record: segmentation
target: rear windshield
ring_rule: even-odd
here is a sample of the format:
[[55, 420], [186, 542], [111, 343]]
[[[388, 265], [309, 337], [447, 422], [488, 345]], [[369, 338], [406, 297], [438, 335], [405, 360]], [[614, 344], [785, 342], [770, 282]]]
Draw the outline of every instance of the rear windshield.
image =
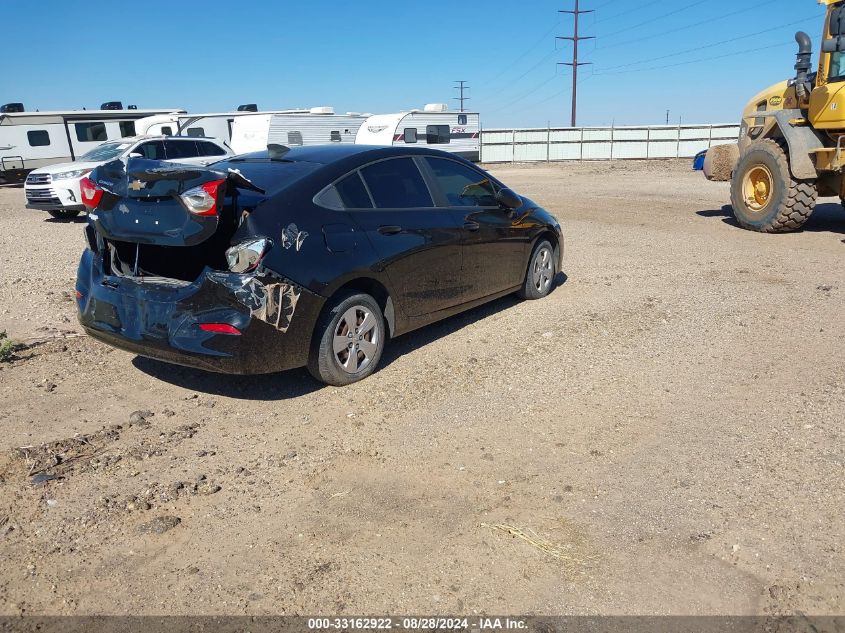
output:
[[321, 168], [323, 164], [300, 161], [292, 161], [261, 159], [234, 159], [215, 162], [208, 166], [212, 169], [224, 172], [228, 169], [239, 170], [243, 176], [268, 194], [272, 194], [282, 190], [304, 177]]

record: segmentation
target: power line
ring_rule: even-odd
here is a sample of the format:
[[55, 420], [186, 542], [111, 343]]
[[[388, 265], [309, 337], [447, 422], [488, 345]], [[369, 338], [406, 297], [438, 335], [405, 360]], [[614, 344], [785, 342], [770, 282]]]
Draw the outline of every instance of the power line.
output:
[[[620, 17], [622, 17], [659, 3], [665, 3], [665, 0], [653, 0], [644, 4], [643, 4], [626, 11], [622, 11], [612, 14], [605, 18], [601, 18], [594, 21], [594, 25], [597, 24]], [[608, 2], [595, 8], [597, 10], [611, 3]]]
[[579, 41], [583, 40], [596, 39], [592, 36], [579, 36], [579, 20], [581, 14], [592, 13], [594, 10], [579, 10], [579, 0], [575, 0], [574, 10], [560, 10], [559, 13], [573, 14], [574, 20], [573, 36], [560, 36], [555, 39], [571, 40], [573, 44], [573, 49], [572, 62], [558, 62], [559, 65], [566, 65], [572, 67], [572, 95], [571, 118], [571, 126], [576, 128], [577, 116], [577, 102], [578, 68], [583, 65], [587, 65], [591, 62], [578, 62], [578, 47]]
[[646, 63], [674, 57], [692, 52], [726, 44], [775, 31], [785, 27], [792, 26], [813, 20], [817, 20], [817, 16], [814, 15], [767, 29], [744, 35], [680, 51], [673, 52], [669, 54], [627, 63], [613, 66], [614, 69], [624, 68]]
[[701, 58], [678, 63], [631, 70], [611, 71], [597, 71], [593, 74], [597, 76], [623, 74], [652, 71], [698, 63], [732, 57], [738, 55], [788, 46], [792, 46], [792, 44], [786, 43], [780, 43], [778, 44], [743, 50], [721, 55]]
[[694, 7], [710, 1], [711, 0], [695, 0], [695, 1], [667, 13], [664, 13], [656, 17], [637, 24], [625, 26], [625, 29], [633, 31], [641, 27], [688, 10]]
[[553, 24], [540, 38], [520, 55], [515, 58], [500, 71], [497, 77], [481, 82], [481, 85], [486, 85], [499, 80], [531, 52], [539, 46], [542, 42], [546, 41], [549, 35], [557, 28], [558, 24]]
[[[770, 4], [776, 0], [758, 0], [754, 5], [697, 22], [671, 29], [673, 33], [693, 28], [714, 22], [746, 12], [759, 9], [761, 5]], [[665, 32], [660, 32], [653, 34], [605, 46], [597, 46], [597, 48], [602, 50], [624, 46], [656, 38], [665, 36]]]
[[454, 89], [459, 90], [459, 96], [452, 99], [458, 100], [460, 104], [460, 112], [464, 112], [464, 102], [471, 99], [468, 97], [464, 97], [464, 91], [470, 87], [464, 85], [468, 82], [465, 80], [456, 80], [455, 84], [460, 84], [455, 86], [454, 85]]

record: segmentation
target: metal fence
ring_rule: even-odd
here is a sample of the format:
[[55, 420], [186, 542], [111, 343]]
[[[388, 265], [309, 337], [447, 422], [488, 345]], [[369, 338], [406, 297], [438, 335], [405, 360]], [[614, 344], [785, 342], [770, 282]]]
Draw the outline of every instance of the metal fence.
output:
[[584, 160], [645, 159], [659, 159], [692, 157], [702, 150], [718, 145], [736, 141], [739, 135], [739, 124], [690, 125], [635, 127], [494, 129], [481, 131], [481, 162], [491, 163], [506, 162]]

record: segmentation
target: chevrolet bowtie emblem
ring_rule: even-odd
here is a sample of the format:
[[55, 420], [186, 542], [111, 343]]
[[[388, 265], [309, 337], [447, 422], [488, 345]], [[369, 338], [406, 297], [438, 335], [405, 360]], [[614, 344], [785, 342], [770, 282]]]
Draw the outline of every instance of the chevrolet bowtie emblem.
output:
[[145, 186], [146, 183], [143, 182], [139, 180], [136, 180], [131, 182], [128, 186], [128, 188], [134, 190], [134, 191], [138, 191], [142, 190]]

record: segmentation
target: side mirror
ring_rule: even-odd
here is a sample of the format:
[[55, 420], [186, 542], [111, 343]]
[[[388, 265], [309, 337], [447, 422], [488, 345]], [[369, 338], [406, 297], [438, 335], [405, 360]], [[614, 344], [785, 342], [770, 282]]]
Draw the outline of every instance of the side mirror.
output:
[[523, 204], [521, 197], [512, 190], [507, 188], [502, 188], [496, 195], [496, 201], [503, 207], [512, 210], [520, 208]]
[[133, 152], [129, 154], [130, 159], [131, 158], [144, 158], [144, 155], [141, 153], [137, 152]]

